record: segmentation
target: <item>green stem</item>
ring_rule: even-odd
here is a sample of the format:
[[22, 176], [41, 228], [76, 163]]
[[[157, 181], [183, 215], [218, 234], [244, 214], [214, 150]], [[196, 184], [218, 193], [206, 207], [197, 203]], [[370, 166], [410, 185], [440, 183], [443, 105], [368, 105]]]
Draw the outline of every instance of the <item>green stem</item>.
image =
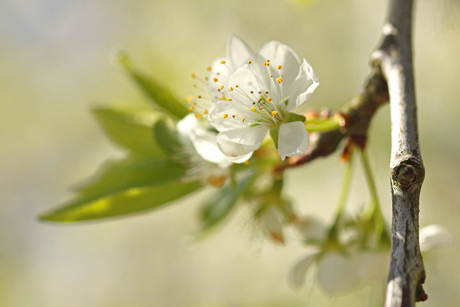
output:
[[375, 231], [377, 235], [377, 242], [379, 243], [383, 241], [388, 244], [389, 240], [389, 236], [387, 231], [385, 227], [385, 223], [378, 198], [376, 186], [372, 172], [367, 151], [361, 149], [361, 155], [364, 168], [365, 175], [369, 189], [371, 198], [370, 204], [365, 208], [363, 214], [366, 221], [372, 220], [375, 224]]

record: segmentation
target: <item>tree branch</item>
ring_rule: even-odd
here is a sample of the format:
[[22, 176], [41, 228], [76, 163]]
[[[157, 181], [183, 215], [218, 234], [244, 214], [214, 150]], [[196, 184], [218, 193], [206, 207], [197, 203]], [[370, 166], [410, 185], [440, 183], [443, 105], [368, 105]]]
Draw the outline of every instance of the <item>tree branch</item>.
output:
[[391, 261], [385, 307], [398, 307], [415, 306], [415, 302], [428, 299], [422, 288], [425, 278], [425, 272], [419, 246], [419, 196], [425, 172], [420, 153], [418, 139], [412, 55], [412, 44], [411, 40], [413, 0], [391, 0], [388, 23], [383, 28], [383, 41], [379, 49], [373, 53], [374, 63], [379, 66], [388, 83], [392, 123], [391, 178], [393, 211], [392, 218], [392, 242]]

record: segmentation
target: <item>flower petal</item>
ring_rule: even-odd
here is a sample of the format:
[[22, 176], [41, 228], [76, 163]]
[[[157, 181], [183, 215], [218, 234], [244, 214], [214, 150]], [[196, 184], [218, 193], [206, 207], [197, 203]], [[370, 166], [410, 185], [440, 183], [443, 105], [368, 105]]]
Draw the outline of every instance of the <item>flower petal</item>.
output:
[[287, 110], [289, 111], [307, 102], [308, 101], [319, 84], [319, 80], [311, 65], [304, 59], [297, 77], [293, 83], [290, 89], [289, 102], [287, 106]]
[[255, 56], [254, 53], [247, 43], [246, 43], [237, 36], [232, 34], [229, 37], [227, 45], [227, 55], [229, 62], [230, 67], [235, 70], [241, 67], [246, 64], [249, 60], [253, 61]]
[[[299, 72], [300, 62], [295, 52], [289, 47], [277, 41], [271, 41], [264, 45], [259, 51], [257, 55], [257, 61], [259, 65], [264, 63], [266, 60], [270, 60], [268, 68], [269, 68], [270, 73], [263, 74], [266, 85], [270, 85], [269, 74], [273, 75], [275, 79], [279, 77], [279, 73], [281, 73], [283, 88], [283, 98], [287, 97], [289, 93], [289, 90]], [[278, 65], [282, 66], [280, 70], [277, 69]]]
[[289, 123], [281, 124], [279, 131], [278, 146], [278, 151], [281, 158], [284, 162], [285, 157], [291, 157], [299, 155], [303, 153], [308, 149], [309, 141], [309, 137], [304, 125], [302, 122], [297, 121]]
[[360, 271], [360, 262], [355, 260], [358, 258], [352, 257], [346, 258], [339, 254], [335, 253], [325, 255], [321, 262], [318, 271], [318, 281], [322, 288], [330, 295], [347, 291], [352, 289], [363, 281], [359, 273]]
[[442, 248], [451, 246], [453, 239], [451, 234], [446, 230], [440, 226], [433, 224], [422, 228], [419, 233], [420, 249], [423, 252], [428, 251], [434, 249]]
[[230, 77], [234, 70], [229, 69], [229, 65], [222, 64], [222, 61], [226, 62], [229, 60], [226, 58], [219, 58], [215, 60], [211, 66], [211, 69], [208, 76], [208, 82], [207, 80], [209, 94], [215, 99], [219, 99], [219, 98], [223, 97], [223, 93], [219, 90], [220, 86], [224, 85], [226, 87], [228, 83]]
[[230, 130], [222, 132], [217, 135], [217, 144], [219, 148], [226, 156], [235, 158], [239, 158], [250, 153], [259, 148], [265, 137], [268, 131], [267, 127], [261, 126], [257, 126], [253, 127], [248, 127]]
[[194, 147], [198, 154], [204, 159], [210, 162], [218, 164], [221, 168], [225, 168], [229, 167], [232, 163], [226, 159], [225, 155], [221, 152], [217, 146], [216, 139], [217, 133], [201, 128], [197, 128], [191, 132], [190, 137]]
[[246, 64], [237, 70], [230, 78], [229, 83], [229, 87], [233, 87], [233, 91], [230, 92], [230, 97], [235, 100], [247, 107], [246, 111], [249, 111], [252, 106], [253, 108], [252, 102], [256, 102], [258, 100], [259, 96], [258, 92], [263, 90], [261, 87], [262, 85], [256, 77], [250, 65]]
[[181, 136], [185, 136], [189, 139], [190, 132], [198, 127], [199, 125], [198, 121], [194, 114], [191, 113], [187, 115], [184, 118], [177, 122], [176, 129]]
[[[241, 121], [242, 117], [252, 120], [256, 118], [256, 114], [252, 112], [245, 110], [244, 106], [239, 105], [232, 102], [226, 101], [218, 101], [213, 104], [209, 111], [208, 118], [209, 123], [215, 127], [220, 132], [238, 128], [243, 128], [248, 126], [247, 124]], [[227, 114], [228, 118], [224, 118], [224, 114]], [[232, 119], [232, 115], [235, 115], [236, 117]]]
[[313, 251], [296, 263], [290, 270], [288, 276], [288, 280], [291, 285], [295, 288], [299, 288], [305, 281], [305, 277], [306, 273], [310, 267], [314, 262], [318, 254], [318, 251]]

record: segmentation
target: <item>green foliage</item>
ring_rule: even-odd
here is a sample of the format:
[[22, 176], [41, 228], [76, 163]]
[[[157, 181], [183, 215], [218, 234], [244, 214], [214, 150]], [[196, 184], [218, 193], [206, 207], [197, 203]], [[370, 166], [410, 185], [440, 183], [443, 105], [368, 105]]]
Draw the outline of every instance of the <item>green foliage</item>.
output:
[[142, 157], [131, 156], [122, 160], [108, 162], [102, 166], [95, 178], [75, 189], [80, 197], [91, 198], [95, 199], [107, 195], [113, 194], [136, 187], [156, 186], [181, 179], [185, 172], [185, 168], [177, 164], [173, 163], [166, 158], [154, 158], [156, 159]]
[[159, 145], [163, 148], [168, 155], [174, 155], [183, 146], [178, 139], [177, 133], [168, 125], [167, 121], [162, 119], [163, 120], [158, 120], [155, 124], [153, 128], [153, 133], [154, 137]]
[[164, 156], [163, 152], [154, 139], [152, 133], [152, 128], [155, 122], [162, 116], [150, 109], [141, 108], [111, 107], [98, 107], [91, 110], [109, 138], [118, 145], [138, 155], [149, 156]]
[[124, 52], [119, 52], [117, 55], [117, 62], [132, 79], [135, 83], [149, 99], [151, 103], [153, 103], [155, 107], [159, 107], [179, 119], [184, 117], [189, 113], [187, 107], [183, 104], [164, 86], [154, 78], [143, 73], [134, 67], [128, 55]]
[[113, 194], [111, 194], [95, 199], [79, 198], [59, 208], [39, 216], [42, 220], [58, 222], [75, 222], [99, 219], [135, 213], [159, 207], [190, 193], [201, 187], [200, 182], [181, 183], [175, 181], [159, 185], [133, 188]]
[[200, 216], [202, 223], [202, 230], [204, 231], [209, 229], [223, 220], [233, 209], [240, 198], [252, 185], [257, 175], [256, 171], [250, 170], [240, 179], [236, 182], [235, 186], [229, 184], [219, 189], [216, 193], [201, 209]]
[[61, 207], [41, 216], [42, 220], [61, 222], [72, 222], [99, 219], [115, 216], [129, 214], [153, 208], [158, 207], [192, 192], [199, 188], [201, 184], [196, 182], [186, 183], [178, 182], [185, 172], [184, 168], [164, 158], [131, 157], [122, 160], [107, 163], [95, 178], [88, 183], [75, 189], [79, 194], [77, 198]]

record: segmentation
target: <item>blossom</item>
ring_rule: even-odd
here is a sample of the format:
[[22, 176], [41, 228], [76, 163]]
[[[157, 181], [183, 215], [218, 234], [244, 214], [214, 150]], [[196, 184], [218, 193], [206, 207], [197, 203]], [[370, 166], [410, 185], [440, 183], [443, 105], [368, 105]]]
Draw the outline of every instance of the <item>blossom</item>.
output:
[[215, 141], [217, 133], [206, 129], [206, 125], [192, 114], [189, 114], [177, 123], [176, 127], [178, 134], [179, 140], [182, 146], [181, 153], [177, 156], [189, 165], [189, 169], [187, 170], [185, 180], [187, 181], [200, 179], [202, 182], [217, 186], [222, 186], [227, 176], [229, 166], [233, 163], [224, 156], [218, 148]]
[[[359, 250], [355, 248], [350, 248], [347, 252], [347, 254], [336, 252], [321, 253], [320, 249], [313, 249], [303, 257], [291, 268], [288, 278], [291, 285], [297, 288], [304, 284], [306, 272], [316, 263], [317, 267], [316, 278], [322, 289], [330, 295], [342, 293], [372, 283], [385, 284], [390, 263], [390, 250], [383, 251]], [[422, 252], [426, 252], [437, 248], [449, 246], [452, 242], [452, 236], [444, 229], [438, 225], [430, 225], [420, 229], [420, 247]]]
[[210, 123], [220, 132], [217, 136], [217, 144], [220, 150], [227, 156], [237, 160], [259, 148], [269, 131], [282, 160], [301, 154], [307, 150], [309, 143], [309, 137], [304, 125], [305, 118], [290, 112], [308, 101], [319, 84], [319, 80], [310, 64], [304, 59], [301, 63], [293, 50], [280, 42], [272, 41], [266, 44], [256, 53], [244, 42], [236, 36], [230, 36], [227, 49], [227, 57], [217, 59], [209, 69], [209, 74], [206, 83], [209, 99], [198, 96], [198, 100], [190, 107], [192, 111], [198, 110], [207, 116]]

